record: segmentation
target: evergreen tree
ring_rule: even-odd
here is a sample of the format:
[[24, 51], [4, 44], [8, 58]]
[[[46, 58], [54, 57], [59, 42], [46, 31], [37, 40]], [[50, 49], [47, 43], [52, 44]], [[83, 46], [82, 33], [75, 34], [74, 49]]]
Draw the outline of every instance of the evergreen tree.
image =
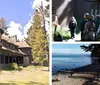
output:
[[40, 65], [44, 65], [44, 63], [48, 61], [48, 56], [47, 58], [48, 52], [49, 52], [47, 48], [48, 48], [48, 42], [46, 36], [46, 34], [44, 30], [41, 26], [41, 22], [42, 20], [40, 15], [38, 11], [36, 10], [34, 14], [33, 21], [33, 25], [31, 27], [28, 32], [28, 36], [27, 41], [30, 45], [32, 48], [32, 52], [33, 58], [35, 63], [39, 63]]
[[84, 51], [88, 52], [89, 50], [91, 52], [91, 56], [99, 57], [100, 59], [100, 44], [91, 44], [87, 46], [83, 45], [81, 47]]
[[7, 30], [6, 22], [4, 18], [0, 18], [0, 28], [4, 30]]

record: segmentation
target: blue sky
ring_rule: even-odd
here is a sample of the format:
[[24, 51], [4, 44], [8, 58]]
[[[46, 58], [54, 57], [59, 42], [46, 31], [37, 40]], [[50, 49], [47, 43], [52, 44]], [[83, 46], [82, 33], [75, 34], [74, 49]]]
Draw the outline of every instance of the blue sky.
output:
[[50, 3], [44, 0], [1, 0], [0, 1], [0, 19], [2, 16], [5, 20], [6, 22], [7, 27], [8, 25], [7, 31], [10, 37], [11, 36], [17, 35], [18, 40], [22, 40], [26, 38], [27, 38], [27, 36], [28, 28], [29, 30], [32, 24], [34, 12], [35, 8], [41, 4], [41, 1], [43, 2], [43, 7], [49, 4]]
[[31, 25], [32, 25], [31, 23], [32, 17], [34, 14], [34, 12], [35, 8], [33, 8], [34, 2], [38, 1], [36, 0], [0, 0], [0, 18], [3, 17], [5, 19], [6, 23], [6, 24], [8, 27], [7, 32], [8, 30], [8, 33], [10, 36], [17, 35], [17, 38], [20, 40], [24, 39], [24, 37], [27, 37], [27, 32]]
[[37, 6], [41, 5], [41, 1], [43, 2], [43, 7], [44, 7], [50, 3], [44, 0], [1, 0], [0, 0], [0, 18], [3, 17], [5, 19], [6, 23], [7, 27], [8, 25], [7, 31], [10, 37], [11, 36], [17, 35], [17, 39], [21, 41], [22, 40], [28, 37], [27, 36], [28, 28], [29, 30], [32, 24], [34, 12], [37, 7]]
[[8, 25], [10, 21], [15, 21], [17, 23], [21, 23], [21, 24], [23, 27], [26, 23], [27, 25], [27, 23], [30, 18], [30, 16], [28, 15], [33, 14], [32, 5], [29, 3], [35, 0], [0, 0], [0, 17], [4, 17]]
[[[87, 53], [83, 51], [84, 50], [79, 47], [84, 44], [53, 44], [52, 47], [52, 52], [55, 53], [77, 53], [81, 54], [82, 53]], [[85, 44], [83, 45], [87, 45], [89, 44]], [[86, 52], [89, 53], [91, 52]]]

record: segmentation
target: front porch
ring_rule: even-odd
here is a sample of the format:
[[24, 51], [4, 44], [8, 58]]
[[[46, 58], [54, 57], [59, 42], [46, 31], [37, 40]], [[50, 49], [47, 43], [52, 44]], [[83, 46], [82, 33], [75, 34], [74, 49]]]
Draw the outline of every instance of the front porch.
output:
[[1, 49], [0, 47], [0, 68], [2, 68], [6, 67], [11, 63], [16, 63], [20, 66], [21, 64], [21, 66], [25, 66], [29, 65], [29, 58], [23, 53], [13, 50], [2, 47]]

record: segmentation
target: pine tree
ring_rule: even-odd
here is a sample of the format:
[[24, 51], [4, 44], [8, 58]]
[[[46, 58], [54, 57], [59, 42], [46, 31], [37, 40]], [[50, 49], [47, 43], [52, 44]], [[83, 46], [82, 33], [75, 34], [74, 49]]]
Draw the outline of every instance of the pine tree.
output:
[[33, 24], [29, 30], [28, 32], [28, 36], [27, 41], [30, 45], [32, 48], [32, 52], [33, 58], [35, 63], [40, 63], [38, 64], [42, 65], [48, 60], [46, 56], [46, 54], [47, 56], [49, 51], [47, 50], [48, 46], [48, 42], [46, 36], [46, 34], [44, 30], [41, 26], [41, 20], [42, 22], [41, 16], [40, 16], [38, 11], [35, 11], [33, 19]]
[[99, 57], [100, 59], [100, 44], [91, 44], [87, 46], [83, 45], [80, 47], [86, 52], [91, 52], [91, 56]]

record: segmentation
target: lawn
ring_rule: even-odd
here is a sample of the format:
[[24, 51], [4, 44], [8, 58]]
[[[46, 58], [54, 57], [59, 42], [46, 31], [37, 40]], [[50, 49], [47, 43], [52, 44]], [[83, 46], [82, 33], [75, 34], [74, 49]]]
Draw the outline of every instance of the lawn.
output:
[[25, 68], [21, 71], [9, 71], [1, 70], [0, 73], [0, 85], [49, 85], [49, 74], [48, 67], [38, 67], [30, 66]]

